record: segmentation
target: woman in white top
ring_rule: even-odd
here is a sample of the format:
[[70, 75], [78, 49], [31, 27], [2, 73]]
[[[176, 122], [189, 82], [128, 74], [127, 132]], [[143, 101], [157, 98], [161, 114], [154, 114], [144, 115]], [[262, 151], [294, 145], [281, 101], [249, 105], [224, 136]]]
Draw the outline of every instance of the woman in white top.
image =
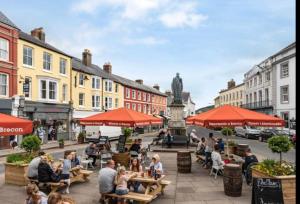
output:
[[224, 164], [225, 165], [224, 161], [222, 161], [221, 156], [219, 152], [219, 146], [220, 145], [216, 144], [214, 145], [214, 149], [212, 153], [211, 154], [211, 158], [213, 163], [212, 168], [221, 169], [223, 169]]

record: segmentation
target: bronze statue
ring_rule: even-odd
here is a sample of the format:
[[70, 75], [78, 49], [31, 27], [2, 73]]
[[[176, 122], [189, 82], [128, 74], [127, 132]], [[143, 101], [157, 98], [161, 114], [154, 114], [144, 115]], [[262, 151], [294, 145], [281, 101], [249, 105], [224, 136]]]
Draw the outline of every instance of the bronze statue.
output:
[[173, 102], [171, 103], [176, 104], [182, 104], [182, 97], [183, 85], [182, 80], [179, 75], [179, 72], [178, 74], [177, 72], [176, 77], [174, 77], [171, 85], [172, 87], [172, 91], [174, 97], [173, 100]]

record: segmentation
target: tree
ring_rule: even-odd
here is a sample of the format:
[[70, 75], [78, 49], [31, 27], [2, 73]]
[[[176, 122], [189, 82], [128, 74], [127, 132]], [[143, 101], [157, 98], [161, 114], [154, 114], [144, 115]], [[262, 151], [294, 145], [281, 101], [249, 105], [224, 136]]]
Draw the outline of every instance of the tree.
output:
[[271, 150], [271, 151], [275, 153], [279, 153], [280, 155], [280, 165], [282, 161], [282, 152], [287, 153], [293, 146], [289, 138], [289, 137], [281, 135], [277, 135], [268, 139], [268, 146]]
[[22, 141], [20, 146], [23, 150], [24, 148], [26, 152], [30, 153], [35, 152], [39, 150], [40, 150], [41, 140], [37, 137], [39, 136], [33, 135], [28, 135], [30, 136], [26, 136]]

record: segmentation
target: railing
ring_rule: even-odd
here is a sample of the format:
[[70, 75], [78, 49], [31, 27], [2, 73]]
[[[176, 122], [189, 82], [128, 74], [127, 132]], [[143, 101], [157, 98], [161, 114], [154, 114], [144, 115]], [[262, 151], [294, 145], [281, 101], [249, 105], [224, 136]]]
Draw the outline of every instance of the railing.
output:
[[270, 100], [264, 100], [266, 101], [261, 101], [250, 103], [244, 104], [243, 103], [242, 108], [253, 109], [263, 108], [272, 107], [272, 104]]

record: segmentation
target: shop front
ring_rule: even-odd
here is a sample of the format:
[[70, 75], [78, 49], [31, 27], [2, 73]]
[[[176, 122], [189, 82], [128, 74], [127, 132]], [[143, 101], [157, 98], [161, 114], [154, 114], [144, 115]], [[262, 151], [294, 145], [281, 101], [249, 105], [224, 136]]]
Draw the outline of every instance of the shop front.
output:
[[70, 124], [71, 120], [72, 112], [71, 106], [68, 104], [54, 104], [37, 102], [29, 101], [25, 101], [24, 114], [25, 116], [34, 122], [34, 134], [38, 135], [42, 139], [43, 143], [47, 143], [49, 141], [54, 141], [60, 139], [68, 140], [72, 137], [72, 133]]
[[[11, 115], [12, 109], [12, 100], [10, 99], [0, 99], [0, 113], [2, 113], [6, 114]], [[10, 140], [9, 142], [10, 137], [4, 136], [0, 136], [0, 149], [6, 149], [10, 148]]]

